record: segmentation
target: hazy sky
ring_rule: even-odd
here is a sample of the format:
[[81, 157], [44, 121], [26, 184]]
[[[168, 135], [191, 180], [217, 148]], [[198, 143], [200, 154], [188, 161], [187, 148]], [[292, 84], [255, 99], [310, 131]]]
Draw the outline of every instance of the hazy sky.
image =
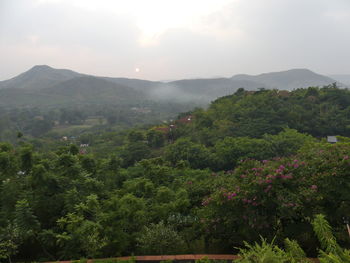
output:
[[350, 74], [350, 0], [0, 0], [0, 81], [12, 77], [38, 64], [46, 64], [56, 68], [66, 68], [89, 74], [119, 77], [131, 77], [155, 80], [162, 80], [200, 77], [229, 76], [240, 73], [254, 74], [296, 68], [308, 68], [322, 74]]

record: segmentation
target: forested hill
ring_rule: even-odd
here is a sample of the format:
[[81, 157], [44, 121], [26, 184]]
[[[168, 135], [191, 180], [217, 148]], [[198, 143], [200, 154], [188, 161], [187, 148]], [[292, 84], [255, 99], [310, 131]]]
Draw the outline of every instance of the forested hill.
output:
[[[332, 85], [321, 88], [313, 87], [306, 89], [299, 89], [291, 92], [274, 90], [247, 91], [240, 89], [233, 95], [220, 98], [212, 103], [207, 110], [199, 109], [180, 115], [178, 120], [171, 124], [153, 128], [148, 131], [149, 140], [151, 144], [155, 139], [155, 135], [150, 136], [150, 131], [158, 132], [158, 136], [165, 135], [168, 141], [163, 149], [164, 157], [174, 165], [183, 161], [188, 162], [192, 168], [209, 168], [213, 170], [232, 169], [239, 160], [244, 158], [267, 159], [277, 156], [285, 156], [295, 153], [299, 146], [314, 137], [321, 139], [331, 135], [350, 136], [350, 91], [346, 89], [340, 89]], [[121, 152], [124, 156], [129, 156], [125, 147]], [[134, 163], [127, 157], [127, 163]]]
[[89, 152], [102, 156], [106, 156], [116, 149], [117, 156], [122, 159], [121, 166], [126, 167], [146, 158], [161, 157], [175, 165], [185, 161], [191, 168], [209, 168], [213, 170], [232, 169], [241, 158], [267, 159], [277, 156], [283, 156], [295, 153], [300, 145], [314, 137], [320, 139], [333, 135], [350, 136], [350, 91], [332, 85], [321, 88], [313, 87], [306, 89], [299, 89], [291, 92], [274, 90], [247, 91], [240, 88], [235, 94], [217, 99], [206, 110], [198, 108], [190, 112], [180, 114], [175, 121], [145, 128], [135, 128], [122, 133], [112, 132], [83, 134], [78, 138], [78, 142], [90, 144]]
[[[319, 137], [330, 135], [339, 135], [350, 136], [350, 91], [346, 89], [340, 89], [333, 85], [321, 88], [313, 87], [306, 89], [298, 89], [294, 91], [274, 90], [246, 91], [240, 88], [235, 94], [220, 98], [212, 103], [207, 111], [198, 110], [194, 112], [194, 133], [212, 132], [208, 137], [212, 138], [230, 136], [239, 136], [260, 137], [265, 134], [275, 134], [285, 128], [290, 128]], [[196, 133], [193, 137], [197, 137]]]
[[[159, 254], [238, 253], [234, 248], [244, 246], [244, 241], [254, 242], [259, 240], [261, 235], [281, 245], [286, 238], [294, 238], [309, 256], [316, 256], [320, 247], [309, 222], [321, 212], [335, 228], [337, 238], [344, 246], [348, 244], [348, 236], [342, 218], [350, 213], [350, 195], [349, 166], [350, 138], [339, 136], [337, 144], [329, 144], [322, 137], [326, 135], [338, 135], [349, 136], [349, 119], [350, 91], [330, 87], [301, 89], [290, 92], [273, 90], [247, 91], [240, 89], [234, 94], [214, 101], [207, 110], [199, 109], [181, 115], [173, 122], [157, 126], [136, 128], [117, 132], [109, 129], [81, 134], [74, 138], [56, 138], [48, 134], [34, 139], [22, 134], [18, 135], [15, 144], [0, 143], [0, 258], [15, 262], [32, 261], [52, 261], [85, 258], [102, 258], [136, 254], [152, 255]], [[325, 233], [317, 232], [317, 238], [330, 237], [332, 246], [337, 246], [328, 226]], [[330, 252], [326, 249], [323, 258]], [[342, 253], [341, 249], [337, 247], [337, 253]]]

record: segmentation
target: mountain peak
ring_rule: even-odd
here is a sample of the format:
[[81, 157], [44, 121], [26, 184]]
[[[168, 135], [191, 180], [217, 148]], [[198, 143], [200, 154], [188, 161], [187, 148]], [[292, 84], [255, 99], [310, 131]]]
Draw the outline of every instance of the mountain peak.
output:
[[64, 81], [83, 75], [81, 74], [70, 70], [62, 69], [56, 69], [51, 67], [47, 65], [36, 65], [27, 71], [11, 79], [0, 82], [0, 88], [21, 88], [31, 90], [38, 90], [50, 87], [62, 81]]
[[29, 71], [42, 71], [53, 70], [55, 69], [47, 65], [36, 65], [32, 67]]
[[31, 68], [33, 69], [48, 68], [52, 69], [53, 68], [47, 65], [35, 65]]

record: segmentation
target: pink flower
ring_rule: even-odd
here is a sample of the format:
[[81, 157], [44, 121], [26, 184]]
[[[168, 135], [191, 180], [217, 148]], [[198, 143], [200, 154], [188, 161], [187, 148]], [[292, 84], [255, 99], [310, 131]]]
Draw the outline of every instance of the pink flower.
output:
[[294, 177], [290, 174], [286, 174], [288, 175], [281, 175], [280, 177], [283, 179], [291, 179]]
[[349, 159], [349, 157], [350, 156], [346, 155], [342, 158], [345, 160]]
[[230, 200], [234, 197], [237, 196], [237, 193], [233, 192], [235, 193], [232, 193], [228, 194], [227, 199]]
[[264, 190], [265, 193], [269, 192], [271, 190], [272, 186], [273, 185], [268, 185]]
[[207, 198], [202, 201], [202, 205], [205, 206], [207, 206], [210, 202], [211, 200], [212, 202], [212, 198], [210, 197]]
[[313, 190], [317, 190], [318, 189], [317, 185], [311, 185], [310, 189], [311, 188]]

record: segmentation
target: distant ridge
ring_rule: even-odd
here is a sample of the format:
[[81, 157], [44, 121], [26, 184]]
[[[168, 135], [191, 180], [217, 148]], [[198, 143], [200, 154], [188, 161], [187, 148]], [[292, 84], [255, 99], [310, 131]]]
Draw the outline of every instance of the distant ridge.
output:
[[133, 103], [146, 100], [180, 102], [193, 102], [205, 104], [219, 97], [229, 95], [241, 88], [248, 90], [256, 90], [260, 88], [290, 90], [312, 86], [323, 86], [337, 82], [332, 78], [315, 73], [307, 69], [294, 69], [278, 72], [265, 73], [258, 75], [239, 74], [230, 78], [186, 79], [167, 82], [161, 82], [136, 79], [122, 78], [102, 77], [83, 74], [66, 69], [56, 69], [46, 65], [38, 65], [25, 72], [11, 79], [0, 82], [0, 106], [29, 106], [65, 105], [72, 103], [119, 103]]
[[333, 79], [313, 72], [313, 71], [306, 69], [292, 69], [284, 71], [277, 72], [265, 73], [258, 75], [248, 75], [242, 74], [233, 76], [231, 79], [234, 80], [248, 80], [257, 82], [263, 84], [267, 88], [272, 88], [292, 90], [293, 89], [306, 87], [313, 86], [321, 86], [328, 85], [332, 83], [337, 82]]

